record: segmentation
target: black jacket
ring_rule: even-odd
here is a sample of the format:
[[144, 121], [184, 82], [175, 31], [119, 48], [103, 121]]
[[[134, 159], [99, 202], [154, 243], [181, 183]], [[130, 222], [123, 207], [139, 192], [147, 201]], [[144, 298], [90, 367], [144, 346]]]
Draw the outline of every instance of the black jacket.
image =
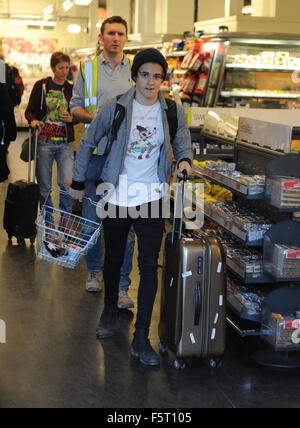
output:
[[8, 89], [4, 85], [0, 84], [0, 145], [4, 143], [8, 143], [16, 140], [17, 134], [17, 130], [13, 106], [9, 96]]

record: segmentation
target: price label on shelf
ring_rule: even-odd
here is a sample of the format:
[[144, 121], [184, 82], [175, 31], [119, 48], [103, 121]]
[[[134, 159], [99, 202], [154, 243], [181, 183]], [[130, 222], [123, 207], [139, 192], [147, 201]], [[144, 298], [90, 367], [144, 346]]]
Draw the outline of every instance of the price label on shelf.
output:
[[283, 185], [284, 188], [286, 189], [290, 189], [299, 188], [300, 186], [300, 180], [298, 179], [291, 179], [287, 180], [284, 180]]

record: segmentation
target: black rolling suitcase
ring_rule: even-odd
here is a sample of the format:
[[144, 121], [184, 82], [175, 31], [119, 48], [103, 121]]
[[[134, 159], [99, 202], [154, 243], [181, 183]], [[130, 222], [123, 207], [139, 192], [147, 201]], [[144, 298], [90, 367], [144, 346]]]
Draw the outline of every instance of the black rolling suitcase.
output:
[[[25, 245], [25, 239], [30, 239], [31, 244], [33, 245], [36, 237], [36, 222], [38, 210], [38, 206], [40, 194], [39, 186], [35, 181], [37, 153], [38, 132], [34, 132], [30, 127], [29, 132], [29, 156], [28, 181], [22, 180], [9, 184], [5, 205], [4, 218], [3, 225], [8, 235], [8, 238], [11, 244], [13, 237], [16, 237], [19, 245]], [[31, 159], [32, 139], [35, 137], [33, 177], [31, 182]]]
[[[173, 230], [167, 237], [165, 247], [165, 254], [163, 274], [161, 304], [161, 313], [159, 327], [160, 351], [163, 352], [169, 349], [177, 356], [174, 365], [177, 369], [185, 367], [185, 358], [210, 358], [210, 365], [214, 367], [222, 365], [222, 357], [225, 350], [226, 324], [226, 306], [224, 264], [224, 257], [221, 246], [216, 238], [200, 233], [198, 238], [187, 238], [182, 235], [182, 217], [179, 222], [179, 231], [175, 230], [178, 226], [174, 215]], [[175, 203], [175, 213], [177, 211], [178, 198], [176, 194]], [[182, 205], [184, 198], [184, 192], [182, 192]]]

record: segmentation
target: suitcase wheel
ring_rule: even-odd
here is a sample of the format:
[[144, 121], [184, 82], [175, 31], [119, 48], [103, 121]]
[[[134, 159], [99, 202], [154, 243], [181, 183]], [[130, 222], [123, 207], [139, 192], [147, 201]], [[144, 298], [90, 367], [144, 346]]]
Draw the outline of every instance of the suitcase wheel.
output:
[[210, 359], [210, 367], [215, 368], [221, 368], [223, 364], [222, 362], [222, 358], [217, 357]]
[[186, 368], [186, 362], [185, 364], [184, 360], [180, 359], [176, 359], [174, 362], [174, 368], [177, 370], [181, 370]]
[[163, 354], [164, 352], [165, 354], [168, 350], [167, 346], [164, 342], [160, 342], [159, 345], [159, 352]]
[[18, 245], [21, 246], [25, 246], [25, 239], [21, 238], [18, 238], [17, 241]]

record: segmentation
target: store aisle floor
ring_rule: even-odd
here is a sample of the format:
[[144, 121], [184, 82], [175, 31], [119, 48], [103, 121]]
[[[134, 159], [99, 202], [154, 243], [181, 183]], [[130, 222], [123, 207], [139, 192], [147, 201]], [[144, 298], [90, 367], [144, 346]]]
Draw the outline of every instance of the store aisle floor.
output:
[[[103, 295], [93, 295], [85, 293], [86, 268], [84, 262], [74, 271], [56, 267], [36, 259], [35, 250], [27, 244], [26, 248], [20, 248], [15, 244], [9, 247], [6, 235], [2, 228], [2, 215], [7, 183], [0, 184], [0, 210], [1, 214], [0, 249], [0, 319], [5, 322], [7, 331], [6, 344], [0, 344], [0, 408], [32, 407], [61, 408], [173, 408], [300, 407], [299, 396], [300, 373], [274, 372], [252, 364], [249, 354], [261, 343], [254, 339], [241, 339], [228, 329], [228, 345], [222, 369], [213, 370], [203, 361], [191, 361], [185, 370], [177, 371], [172, 367], [173, 356], [164, 355], [160, 368], [148, 368], [130, 359], [130, 349], [136, 312], [123, 312], [120, 317], [118, 332], [114, 339], [101, 342], [96, 340], [95, 331], [103, 304]], [[26, 165], [19, 159], [20, 145], [26, 134], [19, 134], [18, 141], [11, 146], [9, 159], [12, 181], [26, 177]], [[151, 336], [154, 346], [158, 350], [157, 328], [159, 313], [159, 296], [157, 297]], [[138, 280], [136, 257], [130, 294], [136, 302]]]

